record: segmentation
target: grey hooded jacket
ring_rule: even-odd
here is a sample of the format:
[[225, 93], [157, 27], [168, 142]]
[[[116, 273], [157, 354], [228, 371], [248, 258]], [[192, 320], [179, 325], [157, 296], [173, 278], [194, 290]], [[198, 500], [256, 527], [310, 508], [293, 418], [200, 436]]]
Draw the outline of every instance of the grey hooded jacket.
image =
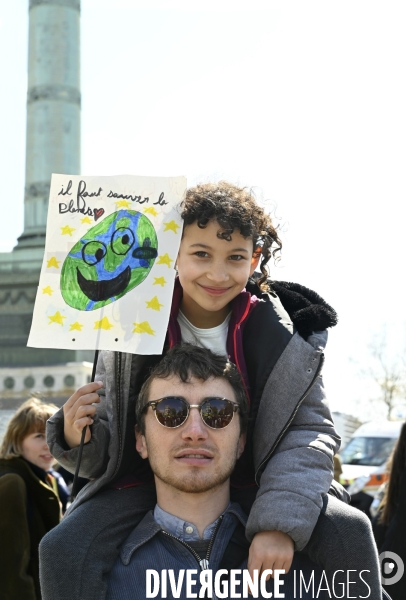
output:
[[[278, 530], [289, 534], [294, 541], [296, 550], [302, 550], [309, 540], [322, 508], [323, 497], [329, 490], [333, 477], [333, 455], [338, 451], [340, 439], [335, 430], [327, 404], [321, 376], [327, 332], [319, 331], [304, 337], [297, 332], [288, 313], [276, 295], [272, 294], [261, 300], [249, 318], [244, 331], [244, 352], [246, 356], [248, 371], [252, 373], [260, 400], [254, 406], [255, 425], [251, 434], [252, 444], [251, 449], [257, 482], [260, 486], [247, 523], [247, 536], [250, 540], [259, 531]], [[124, 434], [134, 424], [134, 400], [132, 389], [138, 373], [160, 358], [102, 351], [98, 360], [96, 380], [104, 382], [89, 444], [84, 446], [80, 475], [94, 480], [83, 488], [68, 511], [73, 511], [98, 491], [107, 487], [125, 471], [123, 467], [126, 458], [132, 451], [131, 460], [136, 460], [133, 440]], [[77, 461], [78, 448], [69, 449], [63, 438], [63, 412], [61, 408], [47, 423], [47, 440], [53, 455], [64, 467], [73, 472]], [[266, 331], [267, 321], [274, 323], [270, 330]], [[259, 343], [260, 354], [255, 353]], [[264, 364], [269, 365], [267, 373]]]

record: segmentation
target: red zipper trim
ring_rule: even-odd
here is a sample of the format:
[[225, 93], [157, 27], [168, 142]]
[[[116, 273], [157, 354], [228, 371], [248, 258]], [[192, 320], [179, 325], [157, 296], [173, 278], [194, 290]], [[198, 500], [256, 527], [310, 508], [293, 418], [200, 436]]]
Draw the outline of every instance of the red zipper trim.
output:
[[258, 485], [254, 480], [252, 483], [242, 484], [235, 483], [231, 481], [230, 482], [230, 487], [232, 487], [234, 489], [245, 489], [253, 487], [258, 487]]
[[[237, 343], [236, 339], [237, 331], [240, 327], [241, 323], [245, 320], [249, 312], [251, 302], [249, 298], [247, 304], [247, 305], [242, 317], [238, 323], [237, 323], [233, 333], [234, 351], [236, 362], [237, 367], [240, 374], [242, 375], [240, 365], [238, 360]], [[242, 378], [241, 376], [247, 397], [249, 403], [250, 402], [250, 398], [245, 382], [243, 375]]]
[[153, 482], [152, 478], [151, 481], [141, 482], [136, 482], [117, 487], [112, 486], [110, 489], [114, 489], [118, 490], [127, 489], [132, 487], [136, 487], [146, 485], [151, 485]]
[[177, 331], [177, 320], [171, 313], [168, 325], [167, 333], [168, 333], [169, 348], [171, 349], [175, 344], [175, 342]]
[[170, 350], [174, 345], [174, 336], [172, 331], [170, 330], [174, 327], [170, 325], [169, 325], [168, 329], [169, 345]]

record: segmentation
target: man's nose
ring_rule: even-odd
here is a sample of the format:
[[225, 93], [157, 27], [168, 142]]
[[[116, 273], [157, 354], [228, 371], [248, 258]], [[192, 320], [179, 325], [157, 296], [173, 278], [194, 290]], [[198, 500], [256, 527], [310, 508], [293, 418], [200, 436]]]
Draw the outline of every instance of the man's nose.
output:
[[208, 431], [202, 420], [197, 408], [191, 408], [190, 411], [189, 416], [182, 430], [182, 435], [183, 439], [187, 439], [195, 441], [207, 439], [208, 435]]

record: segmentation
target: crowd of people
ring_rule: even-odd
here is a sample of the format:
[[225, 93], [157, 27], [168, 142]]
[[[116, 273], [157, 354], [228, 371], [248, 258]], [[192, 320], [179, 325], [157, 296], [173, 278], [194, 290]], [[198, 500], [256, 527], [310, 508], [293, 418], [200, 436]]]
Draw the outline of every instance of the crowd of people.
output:
[[[250, 190], [224, 182], [190, 187], [180, 209], [185, 226], [176, 263], [177, 277], [163, 355], [135, 355], [104, 351], [99, 354], [95, 380], [76, 391], [60, 410], [31, 399], [16, 412], [3, 439], [0, 464], [0, 530], [8, 544], [2, 544], [0, 599], [86, 600], [146, 598], [148, 584], [171, 597], [167, 580], [146, 572], [197, 570], [195, 593], [210, 585], [207, 573], [236, 570], [247, 573], [255, 586], [255, 572], [260, 579], [259, 598], [275, 592], [281, 570], [285, 598], [365, 597], [375, 600], [387, 597], [381, 587], [378, 555], [369, 518], [348, 504], [348, 494], [333, 478], [334, 458], [340, 444], [326, 401], [321, 372], [328, 329], [337, 323], [336, 313], [318, 294], [300, 285], [270, 280], [266, 264], [282, 249], [277, 230]], [[75, 471], [83, 429], [86, 435], [79, 475], [90, 480], [60, 519], [66, 504], [66, 488], [52, 467], [54, 460], [70, 472]], [[404, 479], [389, 486], [382, 514], [382, 548], [401, 521], [400, 496]], [[215, 582], [229, 598], [245, 588], [226, 575]], [[399, 477], [405, 468], [405, 451], [399, 445], [393, 461]], [[187, 598], [190, 588], [179, 582], [180, 598]]]

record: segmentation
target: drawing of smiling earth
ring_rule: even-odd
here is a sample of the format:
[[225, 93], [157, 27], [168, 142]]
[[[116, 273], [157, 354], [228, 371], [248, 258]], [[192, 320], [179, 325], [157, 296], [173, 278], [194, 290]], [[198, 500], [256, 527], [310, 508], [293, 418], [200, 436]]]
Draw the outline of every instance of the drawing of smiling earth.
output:
[[157, 256], [158, 242], [155, 230], [150, 220], [144, 215], [136, 211], [121, 210], [110, 215], [89, 230], [73, 247], [63, 263], [61, 274], [61, 292], [66, 304], [79, 310], [95, 310], [117, 300], [144, 281], [150, 271]]

